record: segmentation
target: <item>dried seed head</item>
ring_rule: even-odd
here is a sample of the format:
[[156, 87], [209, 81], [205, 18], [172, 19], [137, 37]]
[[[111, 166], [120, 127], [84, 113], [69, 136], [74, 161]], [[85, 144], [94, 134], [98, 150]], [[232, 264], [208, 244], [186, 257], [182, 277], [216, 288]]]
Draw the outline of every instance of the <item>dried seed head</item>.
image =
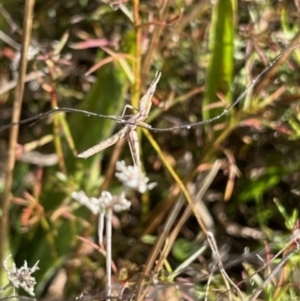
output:
[[38, 266], [39, 261], [37, 261], [35, 265], [31, 268], [28, 268], [27, 262], [25, 261], [23, 266], [22, 267], [18, 269], [14, 262], [11, 268], [8, 267], [7, 262], [8, 258], [12, 255], [9, 255], [5, 260], [3, 263], [4, 269], [6, 270], [9, 282], [10, 282], [13, 287], [17, 288], [21, 287], [26, 291], [32, 296], [34, 296], [34, 287], [36, 283], [36, 282], [35, 278], [30, 275], [40, 268]]

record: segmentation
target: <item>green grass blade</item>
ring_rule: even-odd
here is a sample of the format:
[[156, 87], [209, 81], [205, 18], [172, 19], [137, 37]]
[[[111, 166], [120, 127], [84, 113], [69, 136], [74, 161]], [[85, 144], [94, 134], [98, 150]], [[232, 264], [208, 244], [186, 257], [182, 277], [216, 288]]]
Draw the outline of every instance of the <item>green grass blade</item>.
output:
[[[233, 76], [234, 42], [235, 19], [236, 5], [235, 0], [219, 0], [215, 6], [213, 12], [212, 21], [210, 29], [209, 46], [210, 55], [209, 58], [208, 75], [206, 81], [206, 90], [202, 109], [203, 113], [203, 119], [206, 120], [218, 115], [222, 110], [223, 108], [211, 110], [208, 110], [207, 107], [219, 101], [216, 93], [222, 93], [229, 103], [231, 99], [230, 87], [232, 83]], [[208, 130], [210, 128], [209, 124], [207, 128]]]

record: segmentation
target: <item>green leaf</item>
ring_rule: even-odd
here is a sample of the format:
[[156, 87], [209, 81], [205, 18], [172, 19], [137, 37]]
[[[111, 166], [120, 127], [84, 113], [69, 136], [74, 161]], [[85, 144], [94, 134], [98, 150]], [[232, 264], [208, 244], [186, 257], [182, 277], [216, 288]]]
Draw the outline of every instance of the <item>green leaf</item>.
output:
[[255, 180], [251, 179], [246, 180], [241, 188], [241, 192], [238, 197], [239, 201], [246, 202], [255, 199], [260, 199], [266, 191], [277, 185], [282, 179], [286, 175], [296, 171], [299, 169], [299, 164], [295, 164], [291, 167], [279, 165], [277, 166], [272, 166], [266, 167], [264, 173]]
[[[79, 107], [81, 109], [105, 115], [119, 115], [125, 104], [125, 91], [127, 87], [125, 79], [125, 75], [117, 63], [104, 65], [98, 72], [97, 79], [88, 95]], [[74, 137], [75, 144], [79, 152], [83, 151], [106, 138], [110, 136], [115, 128], [116, 122], [108, 119], [91, 117], [81, 114], [72, 114], [70, 117], [69, 124]]]
[[186, 260], [187, 258], [196, 252], [199, 248], [194, 242], [188, 241], [189, 240], [179, 238], [179, 239], [176, 240], [172, 249], [172, 254], [177, 260], [182, 261]]
[[[210, 54], [209, 58], [208, 73], [206, 80], [205, 88], [206, 88], [202, 110], [203, 114], [203, 119], [206, 120], [216, 116], [222, 112], [223, 108], [211, 110], [207, 109], [208, 106], [219, 101], [216, 93], [222, 93], [228, 102], [226, 106], [228, 106], [232, 96], [230, 92], [230, 88], [233, 79], [234, 47], [234, 35], [235, 21], [236, 5], [235, 0], [219, 0], [213, 10], [212, 22], [210, 27], [209, 48]], [[206, 128], [210, 133], [210, 124]]]
[[[116, 63], [105, 65], [98, 72], [97, 79], [88, 95], [79, 108], [85, 110], [106, 115], [120, 115], [125, 105], [125, 93], [127, 86], [126, 76], [117, 62]], [[114, 121], [103, 118], [89, 117], [82, 114], [74, 114], [70, 116], [69, 124], [75, 143], [78, 152], [81, 152], [97, 144], [112, 135], [117, 123]], [[99, 164], [103, 156], [104, 151], [87, 159], [74, 158], [71, 154], [68, 163], [68, 169], [69, 173], [80, 172], [83, 179], [88, 183], [95, 182], [100, 175]]]

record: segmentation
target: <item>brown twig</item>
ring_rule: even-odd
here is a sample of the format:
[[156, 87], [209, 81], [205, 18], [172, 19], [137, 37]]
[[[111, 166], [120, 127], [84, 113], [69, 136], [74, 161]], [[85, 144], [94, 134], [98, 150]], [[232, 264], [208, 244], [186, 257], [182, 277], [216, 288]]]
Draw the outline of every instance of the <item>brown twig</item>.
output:
[[172, 29], [163, 39], [160, 43], [159, 48], [160, 50], [166, 48], [172, 39], [173, 36], [181, 36], [185, 28], [190, 24], [191, 24], [191, 21], [197, 19], [195, 18], [201, 19], [202, 16], [210, 9], [212, 5], [211, 1], [207, 0], [202, 0], [204, 1], [199, 1], [199, 3], [193, 5], [193, 9], [192, 9], [185, 15], [183, 15], [179, 22]]
[[[9, 221], [8, 214], [10, 201], [10, 197], [13, 177], [13, 171], [15, 164], [15, 151], [19, 130], [18, 125], [11, 128], [9, 140], [9, 152], [6, 167], [6, 175], [5, 184], [1, 206], [2, 216], [0, 223], [0, 275], [2, 275], [2, 264], [7, 246], [8, 242], [8, 235]], [[26, 0], [25, 7], [23, 25], [23, 29], [22, 46], [20, 63], [19, 68], [19, 76], [17, 86], [15, 92], [15, 97], [13, 106], [12, 121], [14, 123], [19, 121], [24, 91], [26, 70], [27, 68], [27, 59], [32, 27], [33, 16], [34, 0]], [[2, 278], [0, 277], [0, 287]]]
[[227, 291], [229, 294], [229, 299], [232, 300], [233, 300], [231, 295], [230, 284], [233, 286], [239, 295], [242, 301], [243, 300], [244, 301], [243, 295], [239, 288], [238, 287], [231, 279], [227, 274], [223, 266], [223, 264], [218, 249], [213, 233], [212, 233], [208, 231], [207, 234], [207, 240], [209, 244], [212, 251], [213, 256], [220, 271], [223, 277], [224, 281], [225, 284], [228, 290]]
[[[149, 75], [149, 71], [152, 61], [152, 60], [158, 48], [158, 43], [164, 29], [160, 26], [156, 26], [153, 32], [151, 40], [143, 63], [142, 74], [142, 80], [144, 80], [147, 76], [148, 73]], [[167, 0], [162, 2], [163, 3], [159, 14], [159, 21], [163, 21], [166, 17], [171, 1]]]

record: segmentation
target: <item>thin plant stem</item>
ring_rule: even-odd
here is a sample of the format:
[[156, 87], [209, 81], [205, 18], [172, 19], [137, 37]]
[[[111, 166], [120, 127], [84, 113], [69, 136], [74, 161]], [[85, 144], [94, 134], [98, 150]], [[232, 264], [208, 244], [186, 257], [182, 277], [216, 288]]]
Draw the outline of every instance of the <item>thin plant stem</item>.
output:
[[107, 208], [106, 219], [106, 269], [107, 283], [106, 287], [107, 297], [110, 297], [111, 295], [111, 276], [112, 248], [112, 210], [110, 207], [108, 210]]
[[206, 244], [204, 245], [192, 255], [188, 258], [182, 263], [172, 272], [168, 278], [171, 279], [175, 279], [178, 275], [184, 271], [184, 269], [191, 265], [200, 255], [202, 255], [207, 248], [207, 246]]
[[[5, 249], [8, 242], [7, 240], [9, 225], [9, 219], [8, 214], [10, 202], [13, 177], [13, 172], [15, 164], [15, 151], [20, 127], [16, 126], [11, 128], [9, 140], [9, 152], [6, 167], [6, 176], [1, 207], [2, 214], [0, 224], [0, 263], [3, 262], [5, 254]], [[21, 55], [19, 70], [19, 75], [16, 88], [14, 102], [13, 106], [12, 123], [17, 123], [20, 118], [21, 109], [24, 92], [26, 70], [27, 68], [27, 60], [32, 28], [33, 12], [35, 0], [27, 0], [25, 3], [24, 17], [23, 22], [23, 35]], [[2, 275], [3, 268], [0, 264], [0, 276]], [[1, 287], [1, 281], [2, 277], [0, 277], [0, 285]]]
[[133, 88], [132, 106], [137, 107], [141, 88], [141, 75], [140, 77], [141, 71], [141, 62], [142, 54], [141, 56], [142, 51], [141, 50], [142, 30], [140, 26], [141, 22], [139, 10], [140, 5], [140, 1], [138, 0], [133, 0], [134, 11], [134, 15], [135, 37], [136, 41], [135, 45], [134, 52], [135, 59], [133, 63], [133, 69], [135, 76], [135, 82]]
[[224, 281], [229, 293], [229, 299], [232, 300], [231, 292], [229, 283], [234, 287], [240, 296], [242, 301], [246, 300], [243, 297], [242, 293], [238, 287], [230, 278], [227, 274], [223, 266], [220, 254], [219, 253], [215, 239], [213, 233], [209, 231], [207, 231], [207, 240], [209, 244], [219, 269], [223, 277]]
[[103, 238], [104, 222], [104, 218], [105, 216], [103, 212], [101, 212], [99, 213], [98, 224], [98, 240], [99, 246], [102, 246], [103, 244]]
[[208, 301], [209, 289], [210, 285], [212, 281], [213, 275], [213, 274], [212, 272], [209, 276], [206, 286], [205, 294], [205, 298], [204, 301]]
[[286, 250], [291, 247], [291, 250], [287, 252], [287, 254], [283, 256], [280, 262], [276, 267], [266, 278], [266, 279], [256, 291], [249, 299], [249, 301], [255, 301], [262, 291], [286, 263], [291, 257], [295, 252], [299, 250], [298, 239], [299, 241], [299, 230], [297, 230], [292, 236], [292, 238], [288, 245], [286, 246], [274, 256], [272, 260], [273, 260]]
[[278, 70], [291, 54], [295, 46], [299, 45], [300, 36], [299, 32], [293, 39], [291, 43], [287, 49], [291, 49], [291, 51], [285, 51], [283, 55], [279, 57], [277, 61], [272, 66], [264, 75], [264, 76], [258, 83], [254, 90], [253, 95], [256, 96], [260, 94], [261, 92], [266, 86], [270, 81], [273, 76], [275, 75]]
[[[163, 32], [163, 27], [161, 26], [156, 26], [153, 31], [151, 39], [149, 43], [148, 50], [146, 54], [143, 62], [142, 71], [142, 80], [145, 80], [149, 72], [153, 59], [159, 48], [159, 44], [160, 38]], [[160, 8], [159, 15], [159, 21], [163, 23], [166, 18], [167, 20], [167, 13], [169, 9], [172, 2], [172, 1], [168, 0], [160, 2], [162, 3]]]

